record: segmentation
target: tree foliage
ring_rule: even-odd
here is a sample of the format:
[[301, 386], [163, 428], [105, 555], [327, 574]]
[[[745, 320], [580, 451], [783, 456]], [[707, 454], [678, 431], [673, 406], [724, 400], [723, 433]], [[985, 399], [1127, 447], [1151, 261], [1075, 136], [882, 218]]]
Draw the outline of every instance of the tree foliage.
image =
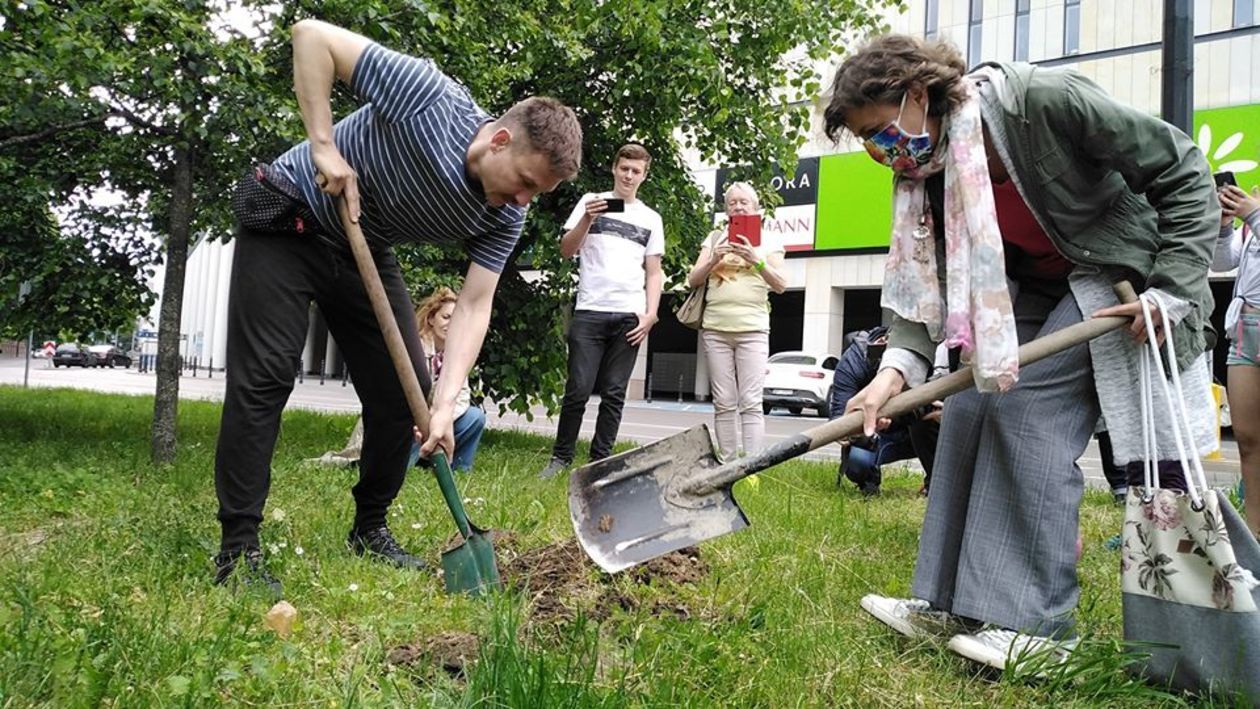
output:
[[[161, 253], [166, 265], [155, 425], [155, 458], [168, 461], [173, 453], [175, 367], [183, 268], [191, 233], [228, 234], [227, 191], [253, 160], [270, 160], [303, 136], [292, 88], [288, 27], [297, 19], [314, 16], [352, 29], [401, 51], [433, 58], [489, 111], [497, 114], [527, 95], [553, 95], [575, 108], [585, 128], [585, 165], [578, 180], [536, 200], [518, 250], [519, 262], [503, 276], [480, 368], [484, 394], [519, 412], [540, 401], [554, 408], [564, 384], [563, 326], [575, 285], [574, 264], [558, 256], [559, 227], [582, 192], [609, 188], [611, 155], [626, 140], [643, 142], [655, 158], [641, 197], [663, 214], [667, 232], [666, 273], [677, 283], [709, 228], [713, 205], [687, 174], [688, 157], [747, 166], [739, 176], [767, 186], [776, 164], [790, 169], [808, 122], [809, 102], [820, 91], [813, 65], [838, 49], [842, 38], [874, 28], [877, 7], [896, 0], [786, 0], [777, 4], [737, 0], [530, 0], [346, 0], [233, 3], [232, 21], [226, 20], [227, 0], [0, 0], [0, 89], [9, 100], [0, 103], [0, 177], [13, 180], [41, 225], [34, 243], [83, 239], [99, 270], [79, 280], [123, 287], [128, 296], [112, 312], [82, 312], [84, 320], [107, 319], [148, 303], [133, 287]], [[438, 285], [456, 283], [467, 262], [462, 253], [429, 245], [399, 249], [415, 297]], [[32, 273], [55, 261], [52, 255], [0, 241], [0, 260]], [[334, 114], [346, 115], [355, 105], [343, 86], [334, 95]], [[57, 215], [74, 214], [80, 226], [70, 227], [46, 220], [50, 207]], [[110, 206], [86, 208], [102, 190], [120, 197]], [[142, 238], [145, 232], [157, 236], [157, 251]], [[0, 278], [1, 299], [12, 281]], [[38, 302], [59, 312], [50, 296]]]
[[[157, 257], [136, 246], [144, 231], [156, 236], [165, 261], [153, 434], [154, 459], [163, 463], [174, 459], [174, 424], [178, 398], [178, 345], [185, 263], [192, 234], [201, 230], [224, 231], [228, 223], [226, 191], [260, 146], [273, 144], [281, 132], [276, 127], [292, 111], [276, 74], [264, 64], [259, 44], [223, 22], [223, 2], [155, 0], [28, 0], [19, 3], [6, 0], [0, 4], [0, 44], [4, 61], [0, 90], [17, 99], [0, 109], [0, 174], [18, 175], [33, 165], [37, 168], [23, 196], [31, 202], [42, 198], [57, 211], [69, 209], [82, 219], [69, 231], [97, 244], [113, 242], [121, 232], [128, 246], [112, 262], [123, 271], [123, 257], [139, 278]], [[27, 270], [40, 271], [39, 262], [24, 264]], [[99, 282], [119, 273], [114, 272], [86, 282]]]
[[[610, 161], [618, 146], [633, 139], [646, 145], [655, 158], [640, 196], [662, 214], [668, 235], [664, 269], [672, 284], [680, 283], [711, 225], [712, 199], [701, 193], [687, 172], [687, 156], [744, 167], [739, 176], [767, 186], [776, 166], [794, 169], [797, 151], [808, 129], [811, 101], [821, 91], [814, 66], [840, 49], [841, 38], [874, 29], [883, 0], [795, 1], [775, 3], [728, 0], [513, 0], [488, 6], [468, 0], [425, 2], [383, 2], [379, 0], [343, 0], [306, 4], [298, 11], [353, 28], [401, 51], [435, 58], [445, 71], [465, 84], [485, 109], [498, 114], [526, 95], [551, 95], [574, 107], [584, 127], [584, 170], [575, 181], [535, 201], [518, 252], [524, 258], [503, 275], [488, 337], [479, 364], [483, 392], [507, 408], [522, 412], [538, 402], [554, 409], [563, 390], [565, 376], [564, 325], [575, 287], [575, 265], [559, 256], [561, 225], [583, 192], [608, 190], [611, 186]], [[463, 255], [430, 248], [402, 256], [416, 296], [463, 270]], [[521, 273], [536, 266], [528, 281]]]

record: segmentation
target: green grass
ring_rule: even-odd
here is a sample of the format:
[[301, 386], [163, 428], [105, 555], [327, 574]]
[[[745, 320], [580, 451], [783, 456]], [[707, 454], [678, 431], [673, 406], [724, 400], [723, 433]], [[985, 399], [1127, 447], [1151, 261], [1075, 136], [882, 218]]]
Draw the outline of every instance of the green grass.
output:
[[[791, 463], [762, 474], [759, 488], [736, 488], [753, 527], [702, 547], [711, 572], [696, 586], [636, 585], [626, 577], [613, 580], [628, 593], [687, 606], [690, 618], [656, 617], [649, 602], [598, 621], [584, 617], [545, 631], [528, 623], [525, 600], [515, 592], [485, 601], [445, 595], [436, 578], [392, 569], [351, 556], [343, 544], [352, 511], [353, 472], [313, 467], [302, 460], [341, 446], [354, 418], [293, 411], [285, 415], [262, 536], [271, 564], [301, 616], [296, 633], [282, 640], [262, 624], [270, 599], [210, 586], [211, 559], [218, 542], [212, 462], [220, 407], [205, 402], [180, 403], [180, 459], [168, 470], [147, 463], [151, 398], [0, 387], [0, 706], [265, 704], [499, 706], [992, 706], [1180, 705], [1190, 699], [1135, 683], [1120, 670], [1120, 598], [1115, 556], [1102, 542], [1120, 529], [1121, 513], [1103, 493], [1090, 493], [1084, 503], [1081, 626], [1087, 637], [1088, 661], [1071, 674], [1042, 682], [990, 675], [934, 644], [908, 642], [865, 616], [857, 601], [869, 592], [906, 594], [925, 502], [917, 497], [918, 476], [893, 473], [879, 499], [862, 500], [852, 488], [836, 489], [834, 465]], [[458, 480], [476, 522], [515, 533], [514, 545], [523, 551], [571, 536], [564, 480], [539, 481], [534, 474], [546, 461], [550, 441], [517, 433], [489, 431], [473, 473]], [[431, 477], [412, 472], [391, 512], [390, 523], [404, 544], [434, 561], [454, 529]], [[423, 667], [391, 667], [384, 660], [391, 647], [421, 641], [444, 631], [467, 631], [482, 637], [481, 657], [462, 682]]]

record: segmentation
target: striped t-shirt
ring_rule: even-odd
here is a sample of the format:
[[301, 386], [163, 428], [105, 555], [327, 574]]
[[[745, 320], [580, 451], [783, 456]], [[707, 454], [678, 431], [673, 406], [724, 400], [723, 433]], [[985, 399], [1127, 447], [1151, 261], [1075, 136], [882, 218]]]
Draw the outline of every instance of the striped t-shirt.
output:
[[[491, 118], [473, 101], [466, 88], [442, 73], [431, 61], [408, 56], [371, 43], [363, 52], [353, 70], [349, 87], [366, 104], [334, 125], [334, 143], [357, 174], [361, 201], [360, 224], [369, 243], [377, 247], [407, 241], [463, 244], [473, 262], [497, 273], [501, 272], [520, 236], [526, 209], [514, 205], [488, 206], [481, 186], [468, 177], [465, 167], [466, 153], [477, 131]], [[277, 159], [272, 167], [296, 183], [323, 230], [345, 241], [333, 197], [320, 191], [314, 180], [315, 172], [309, 141], [302, 142]]]

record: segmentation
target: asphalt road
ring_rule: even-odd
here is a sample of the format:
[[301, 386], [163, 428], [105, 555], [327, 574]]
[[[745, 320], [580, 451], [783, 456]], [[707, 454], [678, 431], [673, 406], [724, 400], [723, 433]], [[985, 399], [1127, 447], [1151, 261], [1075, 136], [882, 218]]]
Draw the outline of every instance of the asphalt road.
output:
[[[66, 387], [136, 395], [153, 395], [156, 380], [152, 373], [141, 374], [135, 369], [108, 369], [52, 368], [48, 360], [32, 359], [29, 374], [24, 371], [24, 360], [6, 352], [0, 359], [0, 384], [21, 386], [27, 377], [31, 387]], [[712, 408], [707, 403], [659, 401], [627, 401], [620, 433], [620, 439], [648, 443], [701, 423], [712, 423]], [[296, 384], [288, 406], [329, 412], [354, 413], [360, 409], [352, 384], [344, 387], [339, 380], [328, 380], [322, 386], [317, 379], [308, 378]], [[542, 408], [535, 408], [533, 422], [518, 414], [497, 415], [497, 407], [487, 405], [489, 426], [522, 430], [546, 436], [554, 435], [556, 421], [546, 417]], [[222, 400], [224, 385], [223, 372], [214, 372], [209, 376], [203, 370], [195, 377], [187, 373], [181, 378], [181, 399]], [[777, 411], [766, 418], [767, 444], [772, 443], [821, 423], [823, 419], [804, 416], [792, 416], [783, 411]], [[1223, 443], [1221, 460], [1204, 462], [1210, 482], [1215, 485], [1230, 485], [1239, 478], [1237, 445], [1227, 438]], [[1088, 485], [1105, 486], [1096, 445], [1092, 442], [1080, 462]], [[592, 435], [598, 408], [598, 398], [588, 404], [581, 431], [583, 438]], [[807, 455], [813, 459], [838, 460], [840, 449], [833, 444]]]

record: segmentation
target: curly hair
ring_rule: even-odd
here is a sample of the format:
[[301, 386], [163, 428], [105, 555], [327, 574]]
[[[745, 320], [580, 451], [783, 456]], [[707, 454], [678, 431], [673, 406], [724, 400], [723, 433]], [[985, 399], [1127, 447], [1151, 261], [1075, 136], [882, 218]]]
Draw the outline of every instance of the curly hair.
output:
[[844, 60], [834, 75], [827, 105], [824, 111], [824, 129], [827, 136], [837, 142], [848, 129], [846, 121], [850, 111], [874, 104], [898, 104], [907, 90], [920, 85], [928, 91], [929, 115], [938, 116], [951, 112], [965, 101], [966, 94], [962, 83], [967, 67], [962, 55], [948, 42], [936, 40], [926, 41], [910, 35], [889, 34], [872, 39]]
[[570, 180], [578, 173], [582, 158], [583, 131], [574, 111], [556, 99], [547, 97], [531, 97], [516, 103], [498, 119], [497, 124], [521, 128], [528, 143], [534, 150], [546, 156], [553, 174], [563, 180]]
[[458, 294], [450, 288], [443, 286], [438, 288], [418, 305], [415, 312], [419, 332], [422, 337], [430, 341], [434, 340], [432, 328], [429, 323], [429, 319], [445, 305], [449, 303], [453, 304], [457, 302]]

